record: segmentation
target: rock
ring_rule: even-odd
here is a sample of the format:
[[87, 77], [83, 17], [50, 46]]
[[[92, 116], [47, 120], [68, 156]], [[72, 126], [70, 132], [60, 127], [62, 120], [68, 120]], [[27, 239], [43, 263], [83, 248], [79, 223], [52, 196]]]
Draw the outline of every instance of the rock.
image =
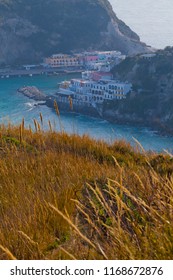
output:
[[0, 65], [23, 64], [30, 64], [40, 62], [43, 58], [53, 54], [62, 52], [67, 53], [73, 51], [77, 52], [87, 50], [118, 50], [125, 54], [134, 54], [148, 51], [147, 45], [141, 42], [139, 36], [130, 29], [125, 23], [118, 19], [111, 6], [108, 0], [45, 0], [7, 0], [9, 1], [0, 0]]
[[29, 98], [33, 99], [37, 101], [45, 101], [46, 99], [46, 95], [37, 88], [38, 87], [32, 86], [26, 86], [19, 88], [18, 91], [19, 92], [28, 97]]

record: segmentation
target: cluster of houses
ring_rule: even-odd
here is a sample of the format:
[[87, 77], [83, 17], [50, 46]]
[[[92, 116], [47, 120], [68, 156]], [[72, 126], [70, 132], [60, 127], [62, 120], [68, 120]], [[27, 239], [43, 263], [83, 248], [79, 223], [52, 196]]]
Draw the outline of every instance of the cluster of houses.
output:
[[45, 64], [49, 67], [76, 67], [74, 66], [82, 67], [86, 69], [86, 71], [82, 72], [82, 77], [78, 79], [72, 79], [69, 81], [64, 81], [60, 83], [59, 90], [57, 93], [58, 97], [58, 101], [63, 102], [68, 102], [69, 95], [72, 99], [74, 104], [83, 105], [94, 107], [98, 104], [102, 104], [106, 100], [122, 99], [126, 98], [127, 93], [131, 92], [132, 86], [129, 82], [121, 82], [113, 79], [113, 75], [110, 71], [112, 67], [120, 62], [126, 58], [118, 51], [96, 51], [94, 52], [86, 52], [78, 54], [71, 55], [57, 54], [45, 59]]
[[62, 67], [84, 67], [87, 69], [101, 71], [105, 71], [109, 72], [113, 66], [119, 63], [126, 58], [126, 56], [121, 54], [121, 52], [117, 51], [92, 51], [94, 52], [90, 52], [76, 53], [71, 55], [67, 54], [54, 54], [51, 56], [44, 59], [44, 62], [45, 66], [53, 68]]
[[72, 79], [69, 81], [63, 81], [60, 85], [58, 95], [61, 96], [61, 101], [67, 100], [67, 97], [71, 96], [74, 102], [82, 102], [88, 104], [90, 103], [91, 105], [96, 104], [102, 104], [106, 100], [125, 99], [127, 94], [132, 90], [132, 84], [127, 82], [121, 82], [113, 79], [112, 74], [105, 72], [96, 72], [86, 72], [82, 73], [82, 79]]
[[56, 93], [56, 97], [59, 102], [64, 103], [69, 103], [69, 97], [73, 99], [73, 104], [85, 106], [94, 107], [98, 104], [102, 104], [106, 100], [125, 99], [127, 95], [132, 89], [132, 84], [127, 82], [123, 82], [113, 79], [113, 75], [111, 73], [111, 69], [116, 65], [126, 58], [126, 56], [121, 54], [121, 52], [117, 51], [97, 51], [87, 52], [89, 51], [81, 53], [67, 54], [58, 53], [60, 54], [54, 54], [51, 56], [44, 59], [44, 66], [53, 70], [58, 68], [63, 69], [84, 69], [87, 71], [82, 72], [82, 77], [78, 79], [72, 79], [69, 81], [64, 81], [60, 83], [58, 92]]

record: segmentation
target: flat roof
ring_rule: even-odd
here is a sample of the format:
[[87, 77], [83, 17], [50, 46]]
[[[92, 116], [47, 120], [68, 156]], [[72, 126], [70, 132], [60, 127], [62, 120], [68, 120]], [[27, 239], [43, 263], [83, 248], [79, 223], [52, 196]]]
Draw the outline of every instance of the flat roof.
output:
[[127, 85], [127, 84], [130, 85], [132, 84], [128, 82], [121, 82], [117, 80], [112, 80], [102, 79], [98, 81], [89, 80], [79, 79], [71, 79], [71, 81], [74, 81], [85, 84], [96, 84], [94, 85], [101, 84], [112, 84]]

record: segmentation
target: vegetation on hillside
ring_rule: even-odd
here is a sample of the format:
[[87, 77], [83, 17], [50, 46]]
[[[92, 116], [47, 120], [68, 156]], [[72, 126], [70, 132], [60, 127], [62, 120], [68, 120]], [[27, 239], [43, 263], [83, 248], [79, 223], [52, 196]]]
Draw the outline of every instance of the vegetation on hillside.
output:
[[86, 135], [81, 137], [74, 134], [70, 136], [62, 131], [58, 133], [52, 130], [51, 123], [49, 131], [43, 132], [41, 128], [44, 121], [40, 115], [40, 122], [35, 121], [35, 132], [24, 127], [24, 122], [18, 127], [0, 125], [0, 219], [1, 223], [0, 234], [0, 259], [172, 259], [173, 255], [173, 156], [166, 154], [146, 153], [139, 144], [134, 148], [124, 141], [117, 141], [111, 144], [91, 139]]
[[[140, 53], [147, 49], [146, 45], [140, 42], [139, 38], [125, 23], [118, 19], [113, 11], [109, 1], [105, 0], [75, 0], [71, 1], [67, 0], [5, 0], [0, 0], [0, 65], [7, 64], [11, 65], [40, 62], [43, 57], [62, 52], [67, 53], [74, 51], [104, 49], [117, 49], [126, 53], [131, 52]], [[116, 28], [109, 26], [111, 22], [115, 22]]]
[[125, 81], [127, 80], [133, 84], [133, 93], [128, 95], [126, 100], [120, 102], [116, 101], [108, 106], [110, 106], [116, 110], [120, 116], [127, 116], [128, 121], [130, 122], [130, 118], [134, 122], [142, 122], [146, 124], [155, 126], [164, 130], [164, 131], [173, 133], [173, 110], [171, 105], [173, 101], [173, 77], [172, 73], [173, 69], [173, 48], [168, 47], [163, 50], [158, 50], [155, 54], [155, 56], [150, 59], [145, 58], [140, 55], [132, 57], [129, 57], [120, 64], [116, 66], [113, 70], [114, 75], [120, 79]]

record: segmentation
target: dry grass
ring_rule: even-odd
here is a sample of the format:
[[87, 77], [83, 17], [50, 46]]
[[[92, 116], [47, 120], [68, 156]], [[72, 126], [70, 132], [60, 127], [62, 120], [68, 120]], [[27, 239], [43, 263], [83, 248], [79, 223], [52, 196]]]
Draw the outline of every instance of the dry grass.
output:
[[80, 137], [76, 135], [68, 136], [63, 130], [59, 133], [54, 132], [50, 123], [50, 131], [46, 132], [42, 131], [43, 118], [40, 114], [40, 123], [34, 119], [35, 131], [25, 128], [24, 119], [19, 127], [5, 126], [1, 125], [0, 132], [0, 259], [172, 259], [173, 255], [173, 157], [169, 154], [163, 154], [145, 153], [133, 148], [124, 141], [119, 141], [109, 145], [102, 141], [95, 141], [86, 136]]

